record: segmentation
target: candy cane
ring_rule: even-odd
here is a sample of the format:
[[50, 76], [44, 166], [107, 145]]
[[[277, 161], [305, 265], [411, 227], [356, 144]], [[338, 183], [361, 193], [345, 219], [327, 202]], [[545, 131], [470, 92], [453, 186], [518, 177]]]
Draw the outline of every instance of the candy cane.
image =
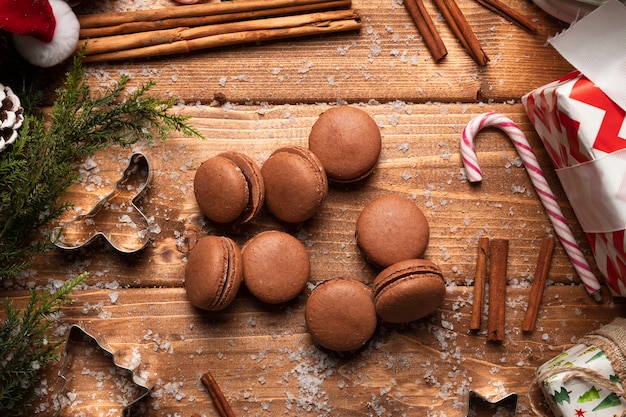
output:
[[512, 141], [523, 162], [535, 189], [550, 219], [558, 237], [583, 283], [587, 291], [598, 300], [600, 299], [600, 283], [591, 270], [564, 217], [560, 208], [531, 147], [524, 134], [512, 120], [503, 115], [494, 112], [490, 112], [474, 117], [463, 130], [462, 135], [460, 149], [467, 176], [470, 182], [478, 182], [482, 180], [482, 174], [478, 162], [474, 144], [474, 138], [480, 130], [486, 127], [496, 127], [504, 131]]

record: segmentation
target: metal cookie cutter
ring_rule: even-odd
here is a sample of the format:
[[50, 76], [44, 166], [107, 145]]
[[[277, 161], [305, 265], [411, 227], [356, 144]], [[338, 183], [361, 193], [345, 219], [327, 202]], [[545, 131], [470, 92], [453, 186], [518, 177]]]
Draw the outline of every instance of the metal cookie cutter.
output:
[[[64, 410], [71, 409], [73, 405], [82, 404], [85, 398], [80, 398], [76, 390], [70, 390], [69, 384], [75, 379], [92, 377], [97, 381], [96, 385], [101, 384], [100, 390], [89, 383], [89, 393], [85, 396], [97, 403], [93, 396], [96, 391], [104, 391], [105, 399], [110, 398], [110, 393], [106, 388], [105, 376], [111, 376], [110, 364], [105, 366], [109, 369], [105, 372], [91, 370], [89, 365], [81, 364], [81, 360], [88, 359], [93, 366], [96, 354], [95, 348], [98, 347], [104, 358], [108, 363], [109, 357], [113, 359], [113, 353], [100, 344], [95, 338], [77, 325], [73, 325], [70, 329], [66, 345], [63, 364], [58, 374], [65, 380], [57, 396], [58, 403], [60, 407], [56, 414], [57, 417], [64, 414]], [[136, 415], [138, 402], [148, 395], [151, 390], [142, 379], [136, 376], [132, 369], [121, 366], [114, 360], [113, 361], [118, 370], [114, 376], [116, 384], [120, 385], [119, 378], [124, 376], [130, 380], [132, 374], [132, 381], [135, 385], [130, 388], [124, 387], [120, 395], [125, 396], [124, 400], [117, 398], [118, 402], [123, 403], [122, 417]]]
[[[470, 390], [468, 396], [468, 406], [467, 417], [472, 417], [485, 415], [499, 416], [503, 417], [508, 416], [515, 416], [517, 412], [518, 394], [514, 393], [509, 394], [501, 398], [494, 402], [488, 400], [477, 392]], [[477, 410], [487, 410], [492, 414], [486, 414], [485, 411], [481, 414]]]
[[131, 253], [143, 249], [148, 242], [150, 237], [148, 220], [135, 204], [147, 186], [151, 176], [150, 167], [147, 159], [142, 153], [136, 153], [131, 156], [130, 161], [122, 176], [117, 182], [114, 190], [107, 196], [99, 201], [89, 213], [81, 215], [60, 227], [54, 229], [52, 236], [54, 244], [61, 249], [77, 249], [89, 244], [99, 237], [103, 238], [116, 250], [123, 253]]

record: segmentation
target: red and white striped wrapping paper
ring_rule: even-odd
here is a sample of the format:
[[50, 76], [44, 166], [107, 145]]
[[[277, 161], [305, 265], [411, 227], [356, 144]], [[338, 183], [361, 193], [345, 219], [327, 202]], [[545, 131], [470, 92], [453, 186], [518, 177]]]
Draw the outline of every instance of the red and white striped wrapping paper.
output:
[[522, 105], [545, 146], [566, 194], [579, 221], [589, 240], [599, 269], [606, 283], [615, 295], [626, 296], [626, 127], [625, 120], [626, 112], [592, 82], [577, 71], [522, 96]]

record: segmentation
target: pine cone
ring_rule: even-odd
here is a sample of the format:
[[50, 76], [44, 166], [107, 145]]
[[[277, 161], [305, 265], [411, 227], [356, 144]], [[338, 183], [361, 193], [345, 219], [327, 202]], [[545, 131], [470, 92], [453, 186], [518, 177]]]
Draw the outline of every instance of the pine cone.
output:
[[24, 120], [24, 111], [20, 104], [20, 100], [9, 87], [0, 84], [0, 153], [8, 145], [13, 143], [16, 139], [18, 135], [17, 130], [21, 127]]

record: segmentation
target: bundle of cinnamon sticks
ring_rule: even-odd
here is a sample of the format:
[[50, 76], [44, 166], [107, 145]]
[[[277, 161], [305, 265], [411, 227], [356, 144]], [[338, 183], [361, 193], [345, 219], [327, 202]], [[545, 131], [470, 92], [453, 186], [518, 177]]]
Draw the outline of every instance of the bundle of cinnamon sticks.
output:
[[[432, 0], [461, 45], [479, 66], [484, 66], [488, 63], [489, 59], [481, 47], [477, 38], [461, 10], [454, 0]], [[428, 14], [421, 0], [404, 0], [405, 5], [435, 62], [441, 61], [447, 54], [447, 50], [432, 20]], [[480, 4], [494, 12], [499, 14], [527, 31], [533, 32], [537, 29], [535, 23], [500, 0], [476, 0]]]
[[352, 8], [351, 0], [235, 0], [233, 1], [168, 7], [159, 9], [86, 15], [78, 16], [81, 28], [77, 50], [83, 50], [86, 62], [122, 60], [177, 54], [224, 46], [329, 33], [360, 30], [361, 26], [360, 12]]
[[[481, 237], [478, 242], [478, 247], [476, 263], [476, 272], [473, 293], [474, 297], [471, 318], [469, 327], [470, 331], [480, 331], [483, 312], [487, 279], [489, 280], [488, 293], [489, 306], [487, 341], [499, 343], [504, 341], [505, 333], [505, 320], [508, 250], [509, 245], [507, 239], [490, 239], [486, 237]], [[527, 307], [521, 329], [525, 332], [530, 332], [534, 330], [539, 311], [541, 306], [541, 302], [555, 245], [555, 237], [545, 237], [542, 241], [538, 256]]]

